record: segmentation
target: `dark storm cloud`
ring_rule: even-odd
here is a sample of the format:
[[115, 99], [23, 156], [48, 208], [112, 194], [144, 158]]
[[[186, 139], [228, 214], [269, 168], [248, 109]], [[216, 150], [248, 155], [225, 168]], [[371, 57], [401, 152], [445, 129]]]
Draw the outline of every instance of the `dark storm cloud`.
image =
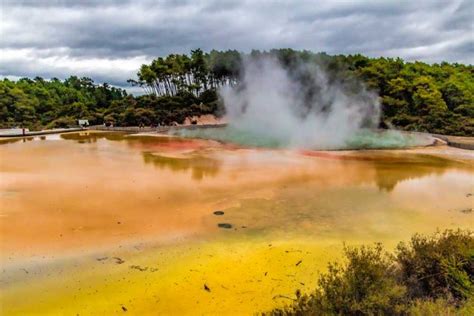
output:
[[135, 73], [139, 65], [157, 56], [175, 52], [182, 53], [198, 47], [205, 50], [216, 49], [236, 49], [243, 51], [284, 47], [322, 51], [332, 54], [362, 53], [371, 56], [397, 56], [410, 60], [418, 59], [429, 62], [445, 61], [472, 63], [473, 55], [472, 14], [474, 9], [474, 1], [286, 1], [159, 1], [145, 0], [137, 1], [87, 0], [83, 1], [37, 0], [3, 0], [1, 4], [0, 43], [1, 55], [0, 76], [33, 76], [37, 75], [63, 77], [72, 73], [89, 76], [96, 80], [122, 84]]

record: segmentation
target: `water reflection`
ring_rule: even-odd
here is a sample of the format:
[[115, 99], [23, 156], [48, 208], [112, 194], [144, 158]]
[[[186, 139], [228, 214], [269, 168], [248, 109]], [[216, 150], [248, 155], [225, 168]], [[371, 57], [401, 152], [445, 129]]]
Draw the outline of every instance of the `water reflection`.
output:
[[[187, 139], [176, 137], [141, 135], [133, 135], [123, 132], [107, 132], [87, 131], [85, 132], [61, 134], [61, 138], [76, 141], [82, 144], [89, 143], [95, 143], [100, 140], [124, 142], [129, 146], [143, 151], [143, 158], [145, 163], [151, 163], [158, 167], [176, 171], [192, 169], [193, 179], [199, 180], [206, 176], [216, 176], [220, 165], [217, 160], [202, 156], [190, 158], [179, 158], [160, 155], [152, 152], [204, 149], [210, 146], [217, 147], [215, 142], [197, 139]], [[431, 155], [415, 154], [401, 154], [382, 152], [372, 152], [366, 153], [362, 152], [344, 157], [339, 157], [343, 160], [368, 162], [364, 167], [375, 170], [374, 181], [380, 190], [391, 192], [399, 182], [420, 177], [436, 174], [441, 175], [449, 169], [473, 169], [470, 165], [452, 160]]]
[[24, 143], [30, 141], [31, 141], [35, 138], [33, 137], [19, 137], [17, 138], [0, 138], [0, 145], [3, 144], [8, 144], [21, 142]]
[[176, 157], [164, 156], [156, 153], [144, 152], [143, 157], [145, 164], [151, 164], [160, 169], [168, 169], [175, 172], [178, 172], [191, 170], [192, 175], [192, 179], [199, 181], [206, 177], [214, 177], [219, 173], [220, 163], [218, 160], [202, 156], [194, 155], [189, 155], [182, 157]]
[[[303, 236], [316, 238], [334, 238], [343, 240], [356, 239], [369, 239], [373, 240], [399, 237], [401, 240], [406, 232], [414, 233], [451, 225], [457, 227], [474, 225], [473, 217], [458, 210], [471, 209], [472, 203], [466, 196], [470, 191], [469, 186], [473, 186], [472, 173], [467, 172], [455, 173], [445, 170], [422, 171], [416, 175], [406, 172], [398, 178], [388, 171], [379, 174], [375, 183], [378, 187], [349, 184], [341, 187], [333, 186], [322, 187], [317, 181], [287, 185], [275, 190], [272, 198], [253, 198], [241, 199], [238, 205], [223, 209], [224, 216], [209, 215], [207, 220], [208, 226], [214, 226], [221, 222], [230, 223], [241, 233], [264, 237], [278, 235]], [[438, 177], [425, 177], [429, 174], [441, 175]]]
[[[173, 137], [133, 136], [124, 133], [82, 132], [61, 135], [62, 142], [35, 142], [34, 146], [5, 146], [1, 149], [0, 171], [3, 172], [0, 191], [20, 190], [15, 199], [1, 200], [13, 221], [0, 223], [5, 226], [7, 239], [18, 240], [22, 234], [26, 236], [21, 242], [33, 243], [27, 234], [54, 228], [66, 239], [64, 232], [79, 229], [84, 239], [112, 239], [112, 233], [126, 228], [138, 236], [146, 235], [153, 229], [153, 239], [160, 235], [150, 224], [167, 224], [160, 234], [185, 234], [218, 230], [212, 212], [218, 209], [226, 210], [222, 223], [232, 223], [238, 231], [259, 232], [290, 231], [313, 235], [344, 232], [355, 235], [362, 230], [378, 229], [387, 221], [393, 223], [386, 230], [398, 229], [397, 225], [406, 226], [414, 213], [409, 208], [418, 197], [426, 205], [417, 209], [439, 207], [433, 198], [423, 200], [422, 196], [429, 190], [443, 191], [445, 200], [456, 202], [451, 206], [443, 206], [443, 210], [468, 208], [464, 200], [458, 202], [456, 195], [459, 191], [443, 180], [459, 173], [465, 175], [458, 185], [467, 195], [469, 183], [461, 183], [473, 173], [473, 165], [411, 151], [366, 151], [333, 153], [315, 152], [304, 155], [295, 151], [229, 148], [209, 141]], [[406, 196], [393, 198], [399, 189], [406, 189], [406, 183], [425, 180], [426, 189], [415, 185], [411, 190], [419, 197]], [[54, 238], [52, 234], [40, 233], [46, 239]], [[31, 220], [32, 211], [37, 215], [38, 221]], [[378, 222], [372, 225], [375, 218]]]
[[390, 192], [395, 189], [396, 185], [401, 182], [408, 180], [425, 177], [432, 175], [437, 175], [439, 176], [450, 170], [474, 170], [473, 166], [468, 164], [455, 161], [440, 157], [419, 154], [415, 155], [411, 154], [397, 159], [390, 158], [392, 159], [380, 159], [372, 161], [372, 165], [375, 171], [375, 177], [374, 181], [380, 190], [384, 190]]
[[119, 141], [123, 140], [126, 133], [118, 132], [81, 132], [77, 133], [68, 133], [60, 134], [60, 138], [67, 140], [73, 140], [79, 143], [84, 144], [96, 143], [98, 140], [103, 139], [113, 141]]
[[[300, 173], [297, 167], [293, 166], [294, 173], [271, 183], [260, 183], [260, 189], [266, 185], [273, 188], [273, 195], [269, 198], [251, 198], [241, 199], [238, 205], [223, 209], [225, 214], [222, 219], [209, 215], [208, 224], [214, 226], [219, 222], [228, 222], [242, 232], [263, 236], [279, 233], [299, 233], [308, 236], [347, 238], [374, 236], [395, 236], [405, 229], [412, 231], [420, 231], [429, 227], [437, 227], [454, 222], [453, 218], [459, 218], [459, 214], [451, 215], [448, 211], [454, 209], [469, 209], [469, 199], [465, 198], [474, 183], [474, 168], [472, 164], [426, 154], [374, 152], [370, 153], [371, 157], [362, 152], [342, 155], [335, 154], [329, 159], [314, 159], [312, 167], [307, 165], [307, 172]], [[276, 167], [273, 172], [275, 178], [283, 172]], [[419, 218], [425, 216], [427, 211], [431, 215], [423, 220]]]
[[95, 143], [99, 140], [118, 141], [123, 141], [129, 143], [149, 144], [158, 143], [167, 143], [186, 142], [190, 142], [182, 139], [164, 135], [165, 136], [157, 135], [142, 135], [132, 134], [124, 132], [104, 132], [86, 131], [88, 132], [71, 133], [61, 134], [61, 138], [68, 140], [73, 140], [79, 143]]
[[61, 134], [61, 138], [68, 140], [73, 140], [82, 144], [86, 144], [97, 143], [99, 140], [103, 140], [126, 143], [130, 147], [145, 151], [160, 150], [166, 149], [173, 150], [186, 149], [184, 150], [205, 148], [212, 144], [216, 145], [216, 142], [193, 139], [187, 139], [164, 135], [143, 135], [131, 134], [123, 132], [106, 132], [88, 131], [86, 132]]

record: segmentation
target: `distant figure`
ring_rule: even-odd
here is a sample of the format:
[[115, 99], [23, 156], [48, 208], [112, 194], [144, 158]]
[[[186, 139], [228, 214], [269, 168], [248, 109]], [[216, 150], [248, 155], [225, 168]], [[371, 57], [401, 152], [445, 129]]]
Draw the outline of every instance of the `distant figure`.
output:
[[26, 133], [25, 128], [22, 128], [22, 135], [25, 135]]
[[79, 119], [78, 121], [78, 125], [83, 128], [86, 127], [88, 127], [90, 125], [88, 120], [84, 119]]

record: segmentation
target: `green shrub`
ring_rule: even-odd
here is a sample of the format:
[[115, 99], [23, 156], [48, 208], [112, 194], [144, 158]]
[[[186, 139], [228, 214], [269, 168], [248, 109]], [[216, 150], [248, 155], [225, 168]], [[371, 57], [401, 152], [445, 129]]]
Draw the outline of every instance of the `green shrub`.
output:
[[293, 305], [266, 313], [266, 315], [375, 315], [474, 315], [474, 294], [473, 289], [474, 267], [474, 235], [472, 231], [448, 230], [431, 236], [414, 235], [409, 243], [400, 243], [394, 256], [387, 254], [379, 243], [372, 247], [348, 248], [344, 250], [345, 261], [341, 263], [329, 263], [327, 272], [321, 275], [314, 293], [301, 295], [298, 291]]
[[457, 312], [458, 315], [463, 316], [470, 316], [474, 315], [474, 296], [472, 296], [461, 306], [460, 306]]
[[322, 275], [318, 281], [318, 287], [314, 294], [299, 296], [294, 305], [286, 309], [273, 311], [272, 315], [391, 315], [400, 314], [405, 308], [405, 287], [397, 283], [395, 275], [396, 271], [395, 266], [389, 255], [383, 251], [381, 244], [377, 244], [373, 247], [345, 248], [344, 253], [346, 260], [345, 264], [333, 263], [329, 264], [327, 273]]
[[465, 104], [459, 106], [454, 109], [454, 112], [465, 116], [468, 117], [474, 117], [474, 104]]
[[400, 275], [404, 283], [409, 290], [409, 296], [415, 298], [449, 298], [457, 301], [466, 299], [474, 294], [474, 238], [473, 233], [459, 230], [455, 231], [448, 230], [442, 233], [437, 233], [431, 236], [414, 235], [408, 244], [401, 242], [397, 248], [397, 257], [396, 259], [400, 266]]
[[443, 299], [439, 299], [435, 300], [416, 300], [408, 309], [407, 313], [412, 316], [441, 316], [456, 315], [456, 308], [451, 304], [449, 304], [447, 300]]
[[76, 120], [74, 118], [68, 117], [62, 117], [53, 121], [46, 126], [46, 128], [50, 129], [53, 128], [64, 128], [73, 127], [78, 125]]
[[474, 298], [472, 297], [463, 304], [463, 305], [456, 309], [457, 308], [446, 299], [426, 300], [421, 300], [419, 299], [414, 301], [407, 310], [407, 314], [411, 316], [451, 316], [455, 315], [460, 316], [470, 316], [474, 315]]
[[199, 95], [199, 100], [201, 103], [208, 104], [214, 102], [218, 99], [218, 96], [216, 90], [207, 90], [203, 92], [202, 92], [200, 96]]

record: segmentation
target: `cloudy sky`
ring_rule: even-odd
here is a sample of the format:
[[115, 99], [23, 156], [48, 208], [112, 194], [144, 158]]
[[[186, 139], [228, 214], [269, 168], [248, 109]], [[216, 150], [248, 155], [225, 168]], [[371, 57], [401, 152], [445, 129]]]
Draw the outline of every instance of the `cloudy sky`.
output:
[[35, 76], [64, 78], [71, 74], [90, 77], [99, 82], [108, 82], [118, 86], [126, 86], [126, 80], [134, 76], [139, 66], [157, 56], [172, 53], [184, 53], [199, 47], [207, 51], [211, 49], [235, 49], [245, 52], [255, 49], [285, 48], [306, 49], [334, 54], [360, 53], [371, 56], [399, 56], [409, 60], [462, 62], [472, 64], [474, 60], [473, 30], [474, 0], [411, 1], [370, 1], [290, 0], [286, 1], [230, 0], [189, 1], [185, 0], [115, 0], [0, 0], [0, 76], [9, 77]]

